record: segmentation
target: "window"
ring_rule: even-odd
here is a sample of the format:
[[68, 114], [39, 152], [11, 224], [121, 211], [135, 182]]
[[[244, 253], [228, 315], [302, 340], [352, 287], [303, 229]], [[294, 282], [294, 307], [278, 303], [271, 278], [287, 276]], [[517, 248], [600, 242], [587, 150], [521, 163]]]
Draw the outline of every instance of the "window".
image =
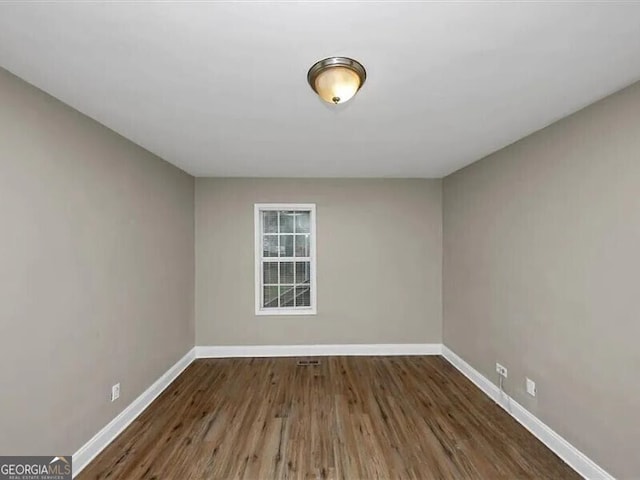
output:
[[315, 239], [315, 204], [255, 204], [255, 240], [256, 256], [255, 277], [256, 287], [255, 298], [257, 315], [299, 315], [316, 313], [316, 287], [315, 272], [316, 268]]

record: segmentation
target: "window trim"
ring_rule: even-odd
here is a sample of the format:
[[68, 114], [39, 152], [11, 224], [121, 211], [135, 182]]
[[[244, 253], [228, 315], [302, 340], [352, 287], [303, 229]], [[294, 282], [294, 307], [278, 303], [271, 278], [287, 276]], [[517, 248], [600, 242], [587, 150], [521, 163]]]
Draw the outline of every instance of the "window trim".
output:
[[[305, 315], [317, 315], [317, 292], [316, 269], [317, 256], [316, 249], [316, 204], [312, 203], [255, 203], [254, 208], [254, 251], [255, 277], [254, 281], [255, 295], [255, 316]], [[262, 279], [263, 243], [262, 238], [261, 212], [271, 210], [306, 211], [310, 211], [310, 307], [299, 308], [293, 307], [284, 307], [264, 309], [262, 305], [263, 286]]]

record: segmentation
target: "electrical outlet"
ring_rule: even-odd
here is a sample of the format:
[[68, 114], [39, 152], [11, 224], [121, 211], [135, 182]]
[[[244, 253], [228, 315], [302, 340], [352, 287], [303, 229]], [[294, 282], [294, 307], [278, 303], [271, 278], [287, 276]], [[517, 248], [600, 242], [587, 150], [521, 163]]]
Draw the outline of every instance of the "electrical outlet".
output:
[[528, 378], [526, 378], [526, 390], [528, 394], [534, 397], [536, 396], [536, 385], [534, 381]]
[[498, 363], [496, 363], [496, 372], [500, 375], [505, 378], [507, 378], [508, 374], [507, 368]]
[[113, 385], [111, 391], [111, 400], [112, 402], [118, 399], [120, 395], [120, 383], [116, 383], [118, 384]]

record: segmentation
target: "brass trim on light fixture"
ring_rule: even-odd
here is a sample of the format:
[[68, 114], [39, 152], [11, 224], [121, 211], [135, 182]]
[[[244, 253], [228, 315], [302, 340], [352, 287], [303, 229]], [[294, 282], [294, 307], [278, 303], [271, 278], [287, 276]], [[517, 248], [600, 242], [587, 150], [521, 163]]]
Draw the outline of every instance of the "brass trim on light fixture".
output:
[[[360, 82], [358, 90], [363, 86], [367, 77], [366, 71], [362, 64], [355, 60], [347, 57], [329, 57], [315, 63], [308, 71], [307, 78], [309, 84], [316, 94], [319, 94], [316, 88], [316, 80], [320, 74], [328, 69], [336, 67], [342, 67], [347, 68], [356, 73], [359, 78]], [[334, 103], [339, 103], [340, 99], [334, 99]]]

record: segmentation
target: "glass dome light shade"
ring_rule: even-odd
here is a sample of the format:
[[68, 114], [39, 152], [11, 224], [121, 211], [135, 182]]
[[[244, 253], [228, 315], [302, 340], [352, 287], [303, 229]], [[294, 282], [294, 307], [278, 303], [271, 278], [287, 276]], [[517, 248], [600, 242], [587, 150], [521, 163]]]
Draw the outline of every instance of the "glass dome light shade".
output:
[[349, 68], [341, 66], [337, 66], [328, 68], [320, 73], [315, 80], [315, 89], [317, 93], [324, 101], [337, 104], [345, 102], [349, 100], [356, 94], [360, 87], [360, 79], [356, 72]]

